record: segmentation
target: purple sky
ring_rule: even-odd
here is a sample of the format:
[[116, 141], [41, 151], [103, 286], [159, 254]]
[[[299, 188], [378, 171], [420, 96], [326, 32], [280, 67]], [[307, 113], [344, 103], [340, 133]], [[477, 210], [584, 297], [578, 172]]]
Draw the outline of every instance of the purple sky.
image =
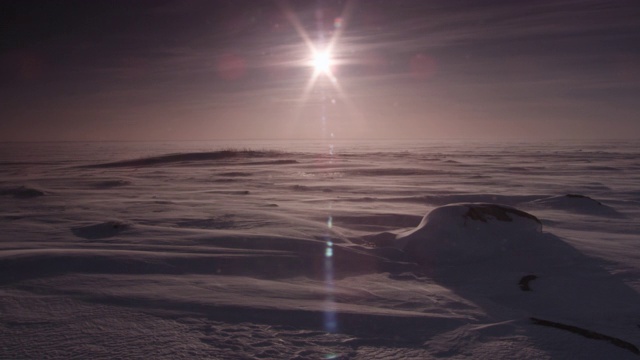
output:
[[[59, 1], [0, 0], [0, 141], [81, 140], [321, 139], [382, 138], [440, 139], [445, 138], [495, 139], [640, 138], [640, 3], [636, 0], [597, 1], [593, 0], [495, 1], [470, 0], [308, 1], [177, 0], [139, 1], [93, 0]], [[313, 68], [308, 65], [311, 52], [294, 25], [296, 21], [317, 47], [336, 37], [333, 69], [335, 84], [322, 74], [311, 84]]]

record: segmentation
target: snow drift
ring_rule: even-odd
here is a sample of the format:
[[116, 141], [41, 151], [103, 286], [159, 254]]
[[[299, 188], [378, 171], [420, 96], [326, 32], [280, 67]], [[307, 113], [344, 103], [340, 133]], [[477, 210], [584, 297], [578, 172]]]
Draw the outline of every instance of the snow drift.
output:
[[[326, 143], [231, 144], [235, 147], [267, 150], [224, 150], [229, 144], [183, 143], [2, 144], [0, 192], [0, 358], [91, 358], [226, 359], [249, 358], [305, 359], [438, 358], [530, 359], [567, 358], [635, 358], [640, 332], [640, 258], [637, 253], [640, 211], [637, 188], [639, 145], [607, 144], [597, 147], [568, 144], [427, 144], [341, 143], [329, 150]], [[604, 166], [619, 168], [614, 177]]]
[[[636, 292], [610, 275], [605, 269], [603, 262], [585, 255], [558, 237], [543, 232], [541, 220], [531, 214], [505, 205], [482, 203], [462, 203], [438, 207], [427, 214], [416, 228], [398, 235], [396, 245], [404, 250], [410, 258], [421, 264], [423, 270], [443, 286], [450, 288], [477, 304], [481, 304], [490, 312], [530, 317], [535, 324], [554, 327], [575, 332], [594, 339], [607, 340], [640, 355], [638, 348], [626, 341], [590, 329], [604, 329], [603, 332], [629, 338], [630, 333], [638, 334], [640, 319], [640, 298]], [[502, 311], [496, 312], [497, 307], [503, 307]]]
[[579, 194], [567, 194], [563, 196], [554, 196], [535, 200], [530, 203], [534, 206], [565, 211], [579, 213], [577, 214], [619, 217], [623, 216], [613, 208], [591, 198], [591, 197]]
[[471, 262], [529, 256], [532, 251], [544, 251], [535, 238], [541, 234], [542, 224], [535, 216], [508, 206], [484, 203], [469, 203], [448, 205], [436, 208], [426, 215], [415, 229], [398, 235], [398, 245], [406, 251], [413, 259], [422, 264], [429, 264], [435, 266], [459, 265]]

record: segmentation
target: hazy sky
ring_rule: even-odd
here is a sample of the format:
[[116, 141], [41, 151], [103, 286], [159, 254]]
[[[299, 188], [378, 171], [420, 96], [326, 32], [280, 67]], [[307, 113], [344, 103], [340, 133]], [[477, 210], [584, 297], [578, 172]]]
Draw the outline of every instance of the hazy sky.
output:
[[[441, 0], [340, 1], [336, 0], [282, 1], [145, 0], [11, 1], [0, 0], [0, 141], [53, 140], [323, 139], [333, 136], [338, 139], [357, 138], [470, 138], [475, 139], [640, 138], [640, 2], [636, 0], [529, 0], [525, 1]], [[335, 83], [322, 73], [314, 80], [306, 36], [319, 48], [335, 40], [332, 68]]]

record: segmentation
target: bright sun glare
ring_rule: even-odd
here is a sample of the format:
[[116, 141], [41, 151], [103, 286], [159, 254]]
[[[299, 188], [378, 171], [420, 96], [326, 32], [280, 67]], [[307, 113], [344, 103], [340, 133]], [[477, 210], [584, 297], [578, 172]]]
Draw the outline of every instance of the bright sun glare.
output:
[[322, 73], [326, 75], [330, 75], [332, 62], [330, 53], [327, 51], [314, 51], [312, 60], [312, 64], [314, 68], [317, 73]]
[[[309, 68], [313, 70], [302, 92], [299, 102], [301, 106], [306, 103], [311, 91], [321, 78], [328, 80], [332, 87], [336, 92], [336, 96], [331, 95], [333, 103], [335, 103], [335, 97], [341, 98], [346, 105], [351, 109], [353, 106], [346, 96], [340, 83], [336, 77], [335, 72], [344, 60], [340, 60], [340, 49], [339, 40], [346, 26], [347, 20], [353, 8], [353, 1], [349, 0], [341, 16], [334, 19], [334, 29], [330, 30], [331, 36], [326, 40], [322, 33], [318, 37], [318, 42], [313, 41], [295, 13], [287, 6], [283, 4], [283, 10], [287, 18], [302, 40], [308, 51], [299, 54], [307, 54], [305, 58], [301, 58], [297, 64]], [[327, 82], [323, 81], [319, 84], [326, 88]]]

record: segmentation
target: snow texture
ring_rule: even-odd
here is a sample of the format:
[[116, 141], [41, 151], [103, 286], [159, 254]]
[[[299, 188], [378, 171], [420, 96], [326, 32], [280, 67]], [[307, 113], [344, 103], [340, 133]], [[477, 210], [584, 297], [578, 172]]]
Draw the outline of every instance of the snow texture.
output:
[[0, 144], [0, 358], [311, 359], [429, 359], [433, 358], [524, 359], [637, 359], [640, 341], [640, 254], [637, 250], [640, 231], [640, 145], [632, 142], [537, 144], [533, 143], [383, 142], [343, 143], [275, 142], [220, 143], [184, 142], [176, 143], [78, 143]]

